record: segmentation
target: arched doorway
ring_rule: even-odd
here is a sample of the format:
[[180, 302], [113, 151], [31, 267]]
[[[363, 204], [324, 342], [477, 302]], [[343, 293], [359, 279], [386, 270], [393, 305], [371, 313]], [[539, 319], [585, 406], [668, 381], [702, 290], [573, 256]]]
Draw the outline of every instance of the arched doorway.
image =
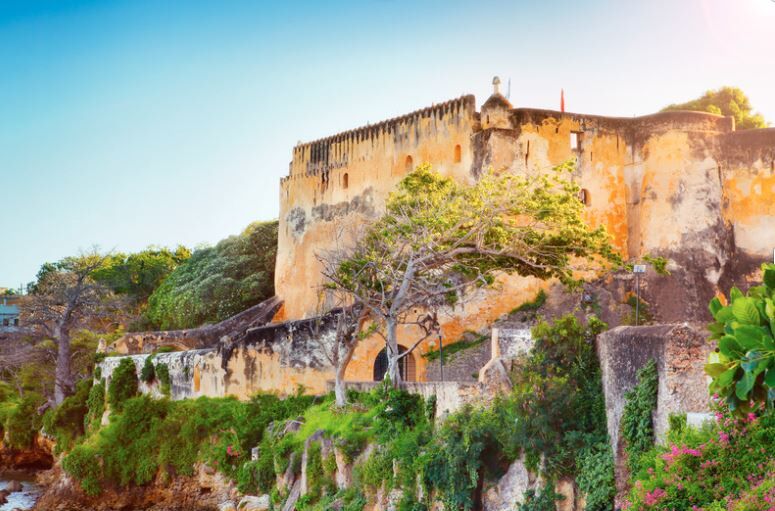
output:
[[[416, 381], [416, 363], [413, 354], [409, 354], [399, 360], [399, 369], [402, 381]], [[388, 362], [387, 349], [383, 348], [379, 353], [375, 359], [373, 369], [373, 373], [374, 381], [382, 381], [388, 369]], [[399, 353], [404, 353], [407, 349], [406, 347], [399, 345]]]

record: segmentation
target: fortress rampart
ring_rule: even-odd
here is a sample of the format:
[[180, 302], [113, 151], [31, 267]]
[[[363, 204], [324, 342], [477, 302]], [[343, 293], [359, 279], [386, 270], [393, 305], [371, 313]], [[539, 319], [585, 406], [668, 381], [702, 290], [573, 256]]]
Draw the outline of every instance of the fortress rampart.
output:
[[[210, 350], [200, 353], [201, 382], [192, 381], [194, 395], [248, 394], [260, 390], [282, 389], [283, 393], [301, 383], [312, 391], [322, 391], [333, 373], [314, 345], [320, 345], [325, 333], [310, 333], [305, 320], [322, 313], [319, 255], [349, 241], [351, 228], [372, 221], [384, 211], [385, 201], [398, 182], [421, 163], [428, 162], [442, 174], [470, 184], [488, 168], [534, 176], [570, 159], [577, 163], [573, 176], [580, 186], [587, 221], [594, 226], [604, 225], [624, 259], [634, 260], [648, 255], [668, 258], [669, 277], [650, 272], [645, 281], [642, 295], [655, 322], [706, 321], [708, 299], [734, 285], [745, 288], [763, 261], [771, 259], [775, 243], [775, 129], [736, 131], [732, 118], [698, 112], [666, 112], [632, 118], [608, 117], [530, 108], [515, 108], [497, 91], [479, 108], [470, 94], [403, 116], [295, 146], [288, 174], [280, 183], [279, 241], [275, 277], [276, 300], [272, 302], [273, 311], [283, 303], [270, 324], [256, 329], [270, 318], [263, 313], [247, 319], [249, 329], [210, 329], [206, 340], [193, 331], [164, 335], [133, 334], [115, 344], [116, 352], [129, 353], [147, 352], [166, 343]], [[552, 293], [553, 283], [525, 277], [503, 275], [491, 289], [480, 290], [463, 305], [442, 315], [442, 339], [446, 346], [469, 332], [487, 331], [500, 318], [531, 299], [542, 289], [550, 291], [550, 301], [563, 302], [562, 293]], [[622, 323], [632, 285], [627, 275], [614, 275], [591, 291], [612, 327]], [[375, 335], [359, 343], [345, 376], [350, 381], [373, 381], [385, 342]], [[435, 348], [428, 340], [407, 358], [413, 380], [424, 381], [433, 377], [424, 354]], [[399, 338], [408, 344], [419, 335], [411, 327], [399, 328]], [[290, 355], [288, 350], [311, 355], [303, 360]]]

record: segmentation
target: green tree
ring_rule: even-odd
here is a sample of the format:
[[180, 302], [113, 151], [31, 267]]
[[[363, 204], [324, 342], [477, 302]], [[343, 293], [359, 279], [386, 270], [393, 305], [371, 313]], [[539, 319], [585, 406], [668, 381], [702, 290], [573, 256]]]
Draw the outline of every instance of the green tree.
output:
[[322, 271], [330, 286], [350, 294], [353, 302], [363, 305], [385, 338], [388, 357], [388, 377], [396, 384], [399, 379], [399, 361], [423, 340], [417, 338], [411, 348], [403, 352], [398, 351], [397, 328], [399, 324], [412, 324], [422, 327], [426, 337], [439, 330], [435, 310], [459, 302], [474, 288], [492, 283], [498, 271], [545, 279], [556, 278], [570, 287], [579, 284], [577, 270], [589, 269], [591, 262], [619, 261], [603, 228], [591, 229], [582, 218], [583, 206], [578, 198], [579, 187], [569, 179], [573, 164], [567, 163], [543, 174], [527, 176], [505, 173], [487, 172], [473, 186], [462, 185], [435, 172], [426, 163], [404, 178], [387, 202], [386, 214], [335, 256], [329, 257]]
[[96, 281], [93, 277], [96, 271], [103, 269], [109, 256], [92, 251], [75, 257], [68, 257], [56, 263], [45, 263], [41, 269], [31, 292], [22, 302], [21, 311], [24, 323], [32, 330], [32, 336], [44, 342], [50, 339], [56, 346], [56, 363], [53, 399], [50, 403], [58, 405], [75, 390], [73, 336], [82, 329], [105, 330], [114, 330], [124, 305], [107, 286]]
[[775, 396], [775, 264], [762, 264], [763, 285], [751, 287], [745, 295], [736, 287], [732, 288], [726, 305], [716, 296], [710, 301], [709, 308], [714, 320], [709, 326], [712, 340], [718, 340], [718, 349], [710, 355], [706, 371], [713, 379], [710, 385], [710, 391], [719, 395], [733, 412], [741, 414], [751, 412], [751, 403], [774, 405]]
[[241, 234], [224, 239], [214, 246], [198, 249], [172, 272], [150, 296], [146, 315], [152, 327], [163, 329], [176, 329], [193, 327], [224, 320], [274, 295], [274, 270], [277, 245], [277, 221], [252, 223]]
[[708, 90], [701, 97], [684, 103], [672, 104], [666, 107], [661, 111], [673, 111], [682, 110], [699, 111], [734, 117], [736, 128], [741, 130], [766, 127], [767, 125], [762, 115], [753, 112], [749, 99], [743, 91], [736, 87], [725, 86], [717, 90]]
[[169, 274], [191, 256], [190, 249], [179, 245], [174, 251], [167, 248], [150, 247], [137, 253], [127, 254], [119, 253], [108, 256], [103, 267], [94, 272], [93, 279], [110, 287], [115, 293], [127, 295], [140, 304], [145, 303], [149, 297]]

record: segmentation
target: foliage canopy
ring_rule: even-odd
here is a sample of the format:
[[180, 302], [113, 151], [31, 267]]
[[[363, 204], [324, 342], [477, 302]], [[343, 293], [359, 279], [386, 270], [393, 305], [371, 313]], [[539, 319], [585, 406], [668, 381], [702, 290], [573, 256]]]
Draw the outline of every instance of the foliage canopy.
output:
[[224, 239], [214, 246], [195, 250], [191, 257], [177, 267], [150, 296], [146, 315], [152, 327], [165, 330], [196, 327], [203, 324], [222, 321], [272, 296], [274, 292], [274, 272], [277, 242], [277, 221], [251, 223], [241, 234]]
[[661, 111], [667, 111], [686, 110], [707, 112], [721, 115], [734, 117], [736, 129], [766, 128], [766, 123], [762, 115], [753, 112], [749, 99], [743, 91], [736, 87], [726, 86], [716, 90], [708, 90], [700, 98], [683, 103], [669, 105]]

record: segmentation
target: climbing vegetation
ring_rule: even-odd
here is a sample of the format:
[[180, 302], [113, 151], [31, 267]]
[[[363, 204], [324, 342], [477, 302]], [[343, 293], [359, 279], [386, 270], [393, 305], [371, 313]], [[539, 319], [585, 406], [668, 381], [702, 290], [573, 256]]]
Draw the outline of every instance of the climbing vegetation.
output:
[[625, 404], [621, 421], [621, 433], [626, 445], [627, 462], [631, 473], [636, 473], [639, 469], [642, 454], [652, 448], [654, 444], [654, 436], [653, 413], [657, 406], [658, 376], [655, 362], [651, 360], [637, 372], [638, 384], [625, 394]]

